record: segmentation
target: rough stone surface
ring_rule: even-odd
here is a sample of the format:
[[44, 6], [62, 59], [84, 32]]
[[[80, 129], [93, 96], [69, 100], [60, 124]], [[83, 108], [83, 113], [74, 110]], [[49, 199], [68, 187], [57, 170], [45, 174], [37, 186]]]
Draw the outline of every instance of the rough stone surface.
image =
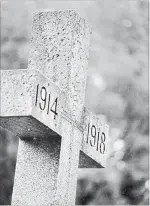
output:
[[56, 185], [58, 173], [59, 163], [59, 159], [61, 138], [57, 136], [57, 144], [56, 142], [56, 138], [52, 136], [45, 136], [45, 138], [28, 141], [24, 141], [20, 140], [19, 142], [19, 146], [17, 159], [17, 163], [14, 183], [12, 202], [13, 205], [52, 205], [56, 192]]
[[[34, 117], [47, 126], [59, 134], [60, 134], [59, 127], [61, 109], [63, 104], [64, 99], [63, 98], [64, 96], [58, 86], [57, 86], [48, 79], [42, 75], [39, 71], [35, 70], [9, 70], [5, 71], [1, 71], [1, 97], [1, 116], [28, 116], [30, 115]], [[46, 105], [44, 110], [40, 109], [40, 106], [43, 107], [44, 103], [40, 97], [40, 91], [38, 92], [39, 94], [37, 105], [35, 105], [36, 101], [36, 94], [37, 86], [39, 83], [39, 88], [46, 87], [47, 97]], [[51, 107], [52, 104], [56, 98], [57, 96], [58, 98], [57, 111], [58, 114], [54, 120], [54, 113], [52, 112], [47, 113], [48, 105]], [[49, 98], [48, 94], [51, 94], [50, 99], [50, 104], [47, 103]], [[7, 92], [10, 91], [11, 89], [11, 92]]]
[[99, 163], [97, 162], [85, 153], [81, 150], [83, 149], [81, 149], [79, 159], [79, 166], [77, 167], [82, 168], [103, 168], [103, 166]]
[[91, 32], [89, 27], [85, 20], [82, 18], [75, 12], [71, 10], [66, 11], [41, 12], [34, 15], [33, 20], [32, 34], [30, 50], [29, 55], [29, 62], [28, 69], [35, 69], [39, 70], [57, 85], [66, 93], [67, 97], [65, 103], [65, 108], [64, 109], [70, 117], [77, 121], [81, 123], [81, 119], [82, 109], [84, 104], [86, 81], [87, 77], [89, 49], [90, 33]]
[[[2, 76], [1, 84], [1, 88], [2, 94], [1, 103], [1, 116], [7, 117], [8, 116], [32, 116], [41, 122], [49, 128], [61, 136], [60, 124], [64, 119], [68, 122], [74, 127], [78, 128], [80, 132], [84, 133], [84, 138], [83, 138], [81, 150], [88, 156], [100, 164], [104, 167], [106, 162], [107, 154], [108, 130], [108, 125], [102, 122], [99, 117], [91, 112], [84, 108], [82, 114], [82, 123], [78, 123], [67, 115], [62, 108], [65, 103], [64, 100], [64, 94], [59, 87], [54, 84], [37, 70], [9, 70], [5, 71], [1, 71], [1, 78]], [[103, 154], [96, 150], [97, 143], [93, 146], [90, 145], [90, 141], [94, 141], [89, 133], [89, 143], [86, 142], [87, 138], [88, 128], [88, 123], [95, 126], [97, 131], [95, 135], [98, 139], [98, 130], [100, 129], [99, 139], [103, 131], [105, 133], [106, 137], [105, 143], [106, 147], [105, 153]], [[28, 119], [28, 125], [24, 123], [25, 119], [21, 118], [16, 125], [16, 119], [9, 124], [9, 118], [2, 127], [12, 128], [18, 136], [29, 138], [31, 135], [32, 137], [30, 128], [31, 123]], [[35, 105], [36, 99], [36, 95], [37, 85], [41, 87], [45, 86], [47, 93], [47, 100], [45, 110], [41, 110], [40, 107]], [[51, 101], [54, 102], [55, 97], [58, 97], [58, 103], [57, 112], [58, 114], [54, 120], [54, 112], [47, 114], [48, 102], [48, 94], [51, 94]], [[89, 158], [81, 154], [81, 160], [80, 165], [84, 165], [84, 167], [91, 168], [94, 163], [90, 164]], [[36, 135], [42, 137], [40, 130], [35, 132]], [[38, 101], [39, 104], [43, 103], [40, 98]], [[6, 92], [10, 90], [10, 87], [12, 92]], [[35, 128], [40, 128], [39, 126]], [[40, 94], [40, 90], [38, 93]], [[1, 124], [2, 126], [2, 119]], [[95, 133], [95, 131], [92, 132]], [[84, 164], [87, 163], [87, 165]]]
[[[20, 140], [17, 163], [15, 180], [12, 204], [16, 205], [19, 204], [37, 204], [35, 205], [44, 204], [65, 206], [74, 205], [75, 201], [77, 178], [77, 173], [78, 167], [101, 167], [101, 155], [97, 152], [95, 152], [93, 148], [84, 141], [82, 142], [83, 136], [84, 133], [84, 140], [87, 135], [87, 126], [89, 122], [97, 126], [103, 126], [98, 117], [94, 115], [87, 110], [84, 111], [82, 120], [84, 125], [78, 124], [67, 116], [66, 115], [61, 108], [63, 103], [62, 93], [58, 86], [51, 82], [38, 71], [30, 70], [15, 71], [1, 71], [2, 76], [1, 89], [3, 95], [1, 100], [2, 106], [0, 122], [2, 127], [11, 131], [26, 142]], [[46, 112], [35, 105], [36, 99], [36, 89], [38, 84], [45, 87], [49, 85], [49, 90], [53, 95], [53, 99], [59, 96], [60, 102], [58, 100], [58, 114], [56, 119]], [[80, 148], [83, 152], [80, 153], [80, 162], [79, 157]], [[12, 92], [7, 92], [11, 88]], [[51, 193], [46, 192], [52, 190]], [[47, 160], [52, 160], [51, 163]]]
[[[108, 153], [108, 149], [107, 144], [108, 146], [108, 141], [109, 135], [108, 137], [109, 126], [105, 123], [102, 121], [100, 117], [94, 114], [85, 108], [84, 107], [83, 120], [83, 124], [84, 136], [82, 140], [82, 145], [81, 149], [85, 154], [93, 159], [104, 167], [105, 167]], [[88, 160], [87, 163], [88, 165]]]
[[55, 204], [56, 205], [63, 206], [67, 205], [67, 206], [71, 205], [75, 205], [76, 186], [77, 182], [78, 165], [79, 155], [80, 148], [82, 139], [82, 134], [79, 129], [78, 129], [71, 124], [71, 123], [64, 119], [62, 126], [62, 137], [61, 148], [60, 161], [58, 178], [57, 187], [57, 198]]
[[[49, 131], [45, 136], [45, 131], [41, 132], [43, 138], [37, 138], [25, 139], [25, 141], [20, 140], [17, 161], [15, 180], [12, 203], [14, 205], [59, 205], [57, 206], [75, 205], [75, 199], [77, 179], [77, 175], [79, 154], [79, 149], [81, 144], [82, 138], [82, 133], [69, 122], [62, 118], [60, 125], [61, 136], [54, 134]], [[37, 120], [32, 119], [32, 124], [33, 128], [38, 127]]]
[[0, 86], [1, 94], [1, 108], [0, 112], [1, 116], [12, 116], [27, 115], [31, 114], [32, 104], [32, 97], [33, 87], [35, 80], [33, 75], [30, 76], [28, 71], [26, 70], [1, 70], [1, 82]]
[[49, 128], [33, 117], [31, 116], [15, 116], [11, 117], [0, 117], [0, 126], [12, 133], [16, 136], [18, 136], [20, 139], [30, 141], [34, 139], [43, 139], [48, 136], [49, 138], [52, 136], [57, 138], [58, 134]]

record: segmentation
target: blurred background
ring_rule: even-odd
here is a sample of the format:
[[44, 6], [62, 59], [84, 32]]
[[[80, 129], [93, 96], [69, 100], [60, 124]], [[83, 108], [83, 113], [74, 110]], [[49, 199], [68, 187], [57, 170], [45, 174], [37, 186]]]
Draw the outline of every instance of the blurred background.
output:
[[[3, 0], [1, 3], [1, 69], [26, 69], [31, 33], [32, 13], [36, 11], [42, 11], [72, 9], [76, 10], [80, 15], [86, 19], [92, 27], [91, 46], [89, 64], [89, 70], [86, 95], [86, 106], [92, 111], [97, 114], [101, 114], [101, 117], [110, 125], [109, 140], [109, 154], [106, 169], [79, 169], [76, 204], [97, 205], [149, 205], [149, 167], [148, 160], [149, 156], [148, 139], [149, 134], [148, 75], [148, 0], [125, 0], [73, 1], [36, 1], [32, 0], [28, 1], [9, 1]], [[18, 143], [18, 139], [2, 129], [0, 132], [0, 205], [9, 205], [11, 200]]]

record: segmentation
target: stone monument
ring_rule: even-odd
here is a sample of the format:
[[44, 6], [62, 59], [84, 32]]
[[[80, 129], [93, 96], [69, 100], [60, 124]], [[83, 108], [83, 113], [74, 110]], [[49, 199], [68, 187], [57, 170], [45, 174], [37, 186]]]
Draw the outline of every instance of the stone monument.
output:
[[34, 14], [32, 31], [31, 44], [29, 54], [28, 68], [25, 70], [1, 70], [1, 103], [0, 126], [10, 131], [19, 137], [19, 142], [17, 160], [14, 184], [12, 200], [12, 205], [43, 205], [66, 206], [71, 206], [75, 205], [76, 189], [78, 168], [93, 168], [91, 167], [104, 168], [107, 155], [108, 129], [108, 125], [101, 121], [99, 117], [86, 109], [84, 106], [86, 83], [88, 68], [88, 63], [90, 35], [91, 31], [86, 21], [75, 12], [71, 10], [65, 11], [43, 12]]

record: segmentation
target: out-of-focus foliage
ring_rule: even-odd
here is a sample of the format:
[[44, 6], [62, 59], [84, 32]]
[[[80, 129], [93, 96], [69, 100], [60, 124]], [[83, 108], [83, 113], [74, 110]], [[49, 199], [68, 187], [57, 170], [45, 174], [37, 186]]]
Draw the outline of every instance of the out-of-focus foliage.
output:
[[13, 187], [13, 183], [15, 168], [16, 158], [18, 141], [17, 140], [13, 135], [5, 131], [1, 128], [0, 129], [0, 205], [6, 205], [10, 204], [11, 200], [12, 191]]
[[[103, 205], [124, 205], [129, 204], [140, 205], [148, 205], [149, 182], [148, 169], [148, 138], [149, 132], [148, 109], [148, 0], [136, 0], [132, 1], [128, 0], [101, 0], [97, 1], [2, 1], [1, 6], [1, 69], [23, 69], [27, 68], [27, 61], [31, 29], [32, 13], [36, 11], [68, 9], [73, 9], [79, 12], [91, 24], [93, 32], [91, 39], [91, 49], [89, 63], [89, 74], [87, 86], [86, 105], [89, 109], [98, 114], [103, 114], [102, 118], [108, 121], [110, 128], [110, 139], [109, 144], [110, 152], [106, 168], [98, 170], [97, 169], [81, 170], [79, 172], [76, 203], [80, 204]], [[9, 133], [1, 131], [0, 136], [0, 204], [10, 204], [13, 182], [18, 139]]]

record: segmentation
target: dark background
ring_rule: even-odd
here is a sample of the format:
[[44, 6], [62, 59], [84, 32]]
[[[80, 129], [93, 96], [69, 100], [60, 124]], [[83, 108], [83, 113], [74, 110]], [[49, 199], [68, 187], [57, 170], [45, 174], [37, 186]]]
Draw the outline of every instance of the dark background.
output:
[[[7, 1], [3, 0], [1, 3], [1, 69], [27, 69], [27, 62], [31, 32], [32, 12], [39, 11], [73, 9], [86, 19], [92, 27], [91, 47], [89, 65], [89, 72], [87, 85], [86, 102], [86, 106], [92, 111], [97, 114], [101, 114], [102, 119], [108, 123], [110, 127], [110, 138], [109, 145], [110, 151], [106, 169], [80, 169], [79, 173], [76, 202], [79, 204], [104, 205], [148, 205], [149, 183], [148, 160], [149, 150], [148, 146], [149, 126], [149, 121], [148, 116], [149, 112], [148, 97], [148, 0], [119, 0], [79, 1]], [[0, 133], [0, 204], [10, 204], [12, 191], [14, 174], [18, 142], [17, 138], [8, 132], [1, 130]]]

